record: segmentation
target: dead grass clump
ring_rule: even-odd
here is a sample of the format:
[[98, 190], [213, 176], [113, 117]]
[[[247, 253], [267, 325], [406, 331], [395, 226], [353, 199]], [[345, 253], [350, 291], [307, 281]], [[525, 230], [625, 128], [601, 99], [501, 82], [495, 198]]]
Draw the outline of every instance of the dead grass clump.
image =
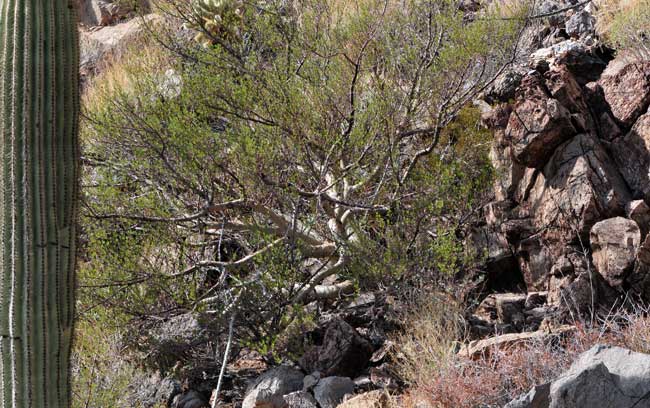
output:
[[650, 353], [650, 318], [647, 310], [639, 308], [632, 312], [617, 311], [593, 326], [577, 324], [576, 330], [561, 339], [523, 342], [502, 350], [493, 349], [488, 355], [476, 360], [470, 360], [453, 353], [455, 341], [463, 339], [462, 313], [458, 304], [451, 299], [430, 299], [417, 308], [417, 316], [410, 321], [408, 331], [397, 339], [400, 349], [400, 374], [410, 387], [399, 405], [405, 407], [460, 408], [501, 407], [513, 399], [527, 392], [534, 386], [551, 381], [569, 367], [579, 354], [598, 344], [604, 344], [624, 347], [639, 352]]
[[620, 51], [624, 51], [640, 59], [650, 59], [650, 0], [601, 0], [597, 2], [598, 11], [597, 16], [597, 27], [598, 33], [602, 36], [614, 47]]

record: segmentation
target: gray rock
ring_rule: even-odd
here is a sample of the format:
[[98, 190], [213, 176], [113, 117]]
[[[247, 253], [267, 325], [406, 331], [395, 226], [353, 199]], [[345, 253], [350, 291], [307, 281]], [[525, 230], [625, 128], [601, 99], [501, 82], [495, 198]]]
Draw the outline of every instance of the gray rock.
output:
[[522, 396], [517, 399], [510, 402], [503, 408], [547, 408], [549, 403], [550, 383], [545, 384], [533, 387], [528, 393]]
[[510, 70], [504, 73], [497, 78], [489, 89], [485, 94], [485, 100], [488, 102], [493, 104], [499, 102], [507, 102], [514, 98], [516, 90], [524, 76], [519, 72]]
[[590, 239], [593, 256], [593, 261], [596, 269], [600, 274], [613, 288], [621, 285], [626, 277], [632, 270], [635, 258], [641, 242], [641, 236], [639, 228], [635, 221], [620, 217], [615, 217], [596, 223], [591, 230], [590, 235]]
[[247, 393], [241, 408], [254, 408], [259, 406], [263, 406], [269, 408], [283, 408], [285, 403], [283, 396], [293, 392], [302, 390], [304, 375], [303, 373], [289, 366], [280, 366], [271, 369], [262, 374], [253, 384]]
[[527, 394], [507, 404], [505, 408], [582, 408], [586, 407], [615, 408], [646, 407], [650, 405], [650, 355], [634, 352], [618, 347], [596, 345], [586, 352], [580, 355], [568, 370], [552, 383], [536, 387]]
[[310, 393], [303, 391], [297, 391], [283, 396], [284, 401], [286, 404], [286, 408], [318, 408], [318, 403]]
[[590, 35], [594, 35], [595, 29], [596, 19], [591, 13], [586, 10], [582, 10], [575, 13], [566, 21], [565, 25], [566, 31], [568, 35], [574, 38], [581, 38]]
[[316, 384], [320, 381], [321, 376], [320, 372], [316, 371], [304, 377], [303, 382], [303, 390], [309, 390], [313, 389]]
[[171, 406], [173, 408], [209, 408], [209, 405], [204, 396], [198, 392], [193, 390], [191, 390], [183, 394], [177, 396]]
[[314, 396], [322, 408], [336, 408], [343, 400], [346, 395], [354, 393], [354, 383], [349, 377], [327, 377], [320, 380], [314, 389]]

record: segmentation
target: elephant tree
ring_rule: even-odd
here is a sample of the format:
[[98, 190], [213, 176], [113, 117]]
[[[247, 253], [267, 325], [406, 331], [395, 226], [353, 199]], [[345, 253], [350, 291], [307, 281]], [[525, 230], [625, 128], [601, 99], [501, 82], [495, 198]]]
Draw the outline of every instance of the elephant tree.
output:
[[70, 407], [69, 361], [73, 331], [74, 307], [76, 222], [78, 183], [78, 45], [75, 10], [71, 0], [1, 0], [0, 5], [0, 29], [1, 53], [0, 86], [2, 90], [0, 124], [2, 130], [0, 178], [0, 220], [2, 232], [0, 295], [0, 402], [2, 407]]

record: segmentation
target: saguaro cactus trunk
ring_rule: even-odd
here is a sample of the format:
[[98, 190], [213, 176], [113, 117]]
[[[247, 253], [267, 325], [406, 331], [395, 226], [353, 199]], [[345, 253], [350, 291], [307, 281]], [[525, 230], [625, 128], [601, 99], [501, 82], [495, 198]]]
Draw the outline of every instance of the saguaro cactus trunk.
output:
[[2, 239], [0, 289], [0, 388], [1, 408], [70, 407], [70, 382], [69, 367], [74, 311], [75, 225], [78, 183], [78, 48], [76, 13], [71, 0], [0, 0], [0, 86], [2, 93], [0, 100], [0, 128], [2, 132], [0, 147], [0, 219]]

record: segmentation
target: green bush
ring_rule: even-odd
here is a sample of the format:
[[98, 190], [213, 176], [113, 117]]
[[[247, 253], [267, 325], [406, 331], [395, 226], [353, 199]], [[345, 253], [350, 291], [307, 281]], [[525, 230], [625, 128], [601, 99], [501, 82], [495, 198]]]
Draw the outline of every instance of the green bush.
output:
[[317, 298], [335, 300], [341, 290], [395, 283], [396, 277], [432, 281], [448, 279], [472, 264], [462, 248], [465, 230], [486, 196], [492, 173], [487, 156], [489, 135], [478, 126], [478, 113], [468, 105], [510, 61], [518, 32], [517, 20], [482, 18], [467, 23], [453, 0], [363, 1], [353, 3], [318, 0], [236, 2], [237, 25], [214, 29], [215, 11], [181, 1], [158, 2], [158, 8], [177, 17], [167, 26], [194, 28], [200, 35], [200, 45], [177, 36], [175, 31], [156, 34], [165, 51], [136, 51], [149, 57], [126, 59], [111, 80], [97, 82], [88, 99], [84, 129], [87, 162], [85, 199], [86, 279], [95, 282], [86, 291], [88, 298], [111, 300], [110, 304], [131, 315], [163, 317], [192, 310], [224, 322], [236, 312], [236, 339], [247, 344], [259, 344], [274, 359], [286, 328], [301, 327], [312, 319], [300, 306]]

